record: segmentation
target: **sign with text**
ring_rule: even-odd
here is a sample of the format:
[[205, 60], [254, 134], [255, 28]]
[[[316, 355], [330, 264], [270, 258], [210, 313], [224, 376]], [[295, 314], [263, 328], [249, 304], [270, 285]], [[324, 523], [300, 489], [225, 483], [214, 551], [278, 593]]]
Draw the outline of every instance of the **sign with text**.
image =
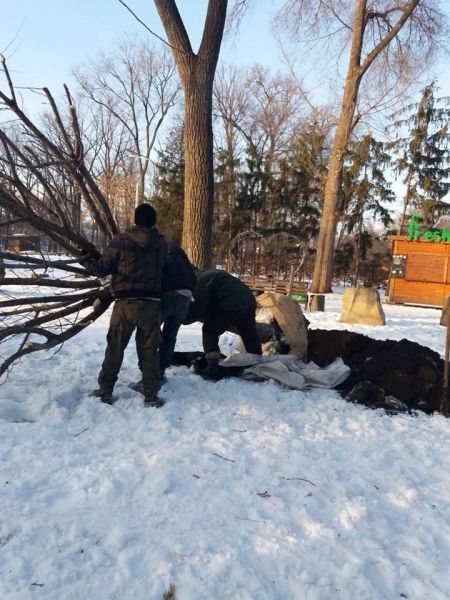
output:
[[450, 242], [450, 232], [445, 227], [440, 229], [436, 228], [428, 229], [424, 229], [420, 222], [422, 218], [421, 216], [413, 213], [409, 222], [407, 239], [411, 241], [417, 241], [422, 240], [428, 242], [435, 242], [439, 243], [444, 242]]

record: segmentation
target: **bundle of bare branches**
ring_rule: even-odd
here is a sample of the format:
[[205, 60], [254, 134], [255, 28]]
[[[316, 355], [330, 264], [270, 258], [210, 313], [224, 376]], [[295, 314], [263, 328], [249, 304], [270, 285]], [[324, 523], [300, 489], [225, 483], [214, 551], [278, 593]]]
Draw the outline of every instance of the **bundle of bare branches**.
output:
[[55, 260], [48, 252], [34, 251], [22, 252], [16, 249], [0, 249], [0, 377], [23, 355], [40, 350], [52, 349], [77, 334], [106, 310], [107, 304], [89, 310], [102, 288], [102, 282], [91, 276], [83, 265], [87, 259], [94, 259], [100, 256], [96, 246], [82, 234], [80, 224], [81, 211], [89, 216], [90, 222], [97, 233], [97, 245], [104, 245], [117, 231], [116, 223], [106, 200], [86, 165], [81, 129], [74, 103], [68, 88], [64, 86], [67, 105], [62, 115], [49, 89], [41, 89], [50, 108], [46, 127], [44, 122], [38, 126], [24, 111], [4, 59], [1, 58], [7, 91], [0, 91], [0, 231], [12, 225], [21, 227], [26, 233], [43, 236], [61, 254]]

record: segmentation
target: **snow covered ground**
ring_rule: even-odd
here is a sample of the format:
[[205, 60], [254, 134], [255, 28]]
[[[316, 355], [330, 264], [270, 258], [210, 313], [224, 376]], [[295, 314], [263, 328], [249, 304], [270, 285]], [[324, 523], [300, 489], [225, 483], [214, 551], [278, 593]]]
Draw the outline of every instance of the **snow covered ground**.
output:
[[[158, 600], [173, 582], [178, 600], [352, 600], [379, 599], [442, 600], [450, 598], [450, 421], [439, 415], [388, 415], [344, 402], [337, 392], [328, 390], [288, 391], [270, 383], [253, 383], [232, 379], [208, 383], [182, 367], [170, 369], [162, 394], [168, 402], [161, 410], [143, 408], [141, 397], [126, 386], [138, 377], [136, 352], [130, 343], [116, 390], [118, 401], [112, 408], [89, 396], [102, 363], [109, 313], [55, 353], [30, 355], [19, 362], [0, 389], [0, 599], [7, 600], [43, 599], [48, 600]], [[385, 305], [386, 327], [350, 326], [338, 323], [340, 294], [327, 299], [327, 313], [308, 313], [312, 327], [350, 329], [381, 339], [409, 338], [443, 353], [445, 329], [439, 325], [440, 310]], [[201, 350], [200, 327], [195, 325], [181, 329], [177, 350]], [[228, 333], [221, 339], [227, 352], [236, 346], [236, 337]]]

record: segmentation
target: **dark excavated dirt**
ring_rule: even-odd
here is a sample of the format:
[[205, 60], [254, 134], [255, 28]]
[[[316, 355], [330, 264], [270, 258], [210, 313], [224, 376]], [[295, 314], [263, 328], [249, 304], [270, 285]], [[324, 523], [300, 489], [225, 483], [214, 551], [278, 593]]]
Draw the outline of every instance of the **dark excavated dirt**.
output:
[[418, 409], [428, 413], [438, 410], [440, 405], [444, 362], [436, 352], [409, 340], [375, 340], [361, 334], [346, 331], [324, 330], [308, 330], [308, 360], [312, 360], [320, 366], [325, 366], [340, 356], [351, 369], [351, 373], [348, 379], [338, 387], [349, 400], [376, 408], [380, 407], [389, 408], [390, 395], [411, 409]]
[[[351, 369], [351, 373], [348, 379], [337, 388], [347, 400], [373, 408], [383, 408], [391, 412], [410, 410], [420, 410], [431, 414], [439, 409], [442, 391], [443, 361], [438, 354], [428, 348], [405, 339], [399, 341], [389, 340], [374, 340], [364, 335], [347, 331], [327, 330], [308, 330], [308, 361], [313, 361], [323, 368], [340, 356]], [[205, 372], [207, 365], [203, 352], [175, 352], [173, 364], [192, 366], [198, 374], [211, 379]], [[220, 367], [218, 374], [213, 379], [239, 375], [242, 369]], [[278, 352], [287, 352], [289, 348], [281, 342]]]

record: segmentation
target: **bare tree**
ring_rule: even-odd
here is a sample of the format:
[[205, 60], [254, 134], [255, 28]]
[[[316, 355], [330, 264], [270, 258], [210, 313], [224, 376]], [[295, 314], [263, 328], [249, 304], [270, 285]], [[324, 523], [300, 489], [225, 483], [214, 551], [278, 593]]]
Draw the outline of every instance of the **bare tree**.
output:
[[[105, 107], [94, 103], [80, 101], [77, 110], [80, 116], [80, 123], [85, 149], [85, 155], [88, 168], [95, 178], [109, 205], [120, 230], [127, 228], [131, 223], [136, 200], [136, 183], [133, 141], [128, 128]], [[95, 241], [95, 232], [91, 230], [92, 241]]]
[[[65, 193], [69, 185], [84, 204], [105, 240], [117, 233], [117, 226], [106, 199], [86, 165], [80, 125], [71, 94], [66, 86], [67, 118], [62, 114], [49, 90], [44, 87], [42, 91], [48, 103], [54, 124], [51, 135], [46, 134], [45, 126], [35, 124], [22, 109], [7, 67], [3, 58], [3, 66], [8, 92], [0, 91], [0, 109], [8, 115], [0, 128], [0, 208], [9, 218], [44, 236], [65, 253], [66, 257], [54, 260], [42, 252], [27, 254], [6, 250], [0, 252], [0, 260], [8, 261], [4, 265], [14, 276], [0, 276], [0, 286], [18, 286], [19, 294], [13, 294], [9, 299], [7, 290], [1, 290], [6, 299], [0, 301], [0, 341], [3, 345], [0, 377], [19, 357], [32, 352], [53, 348], [74, 336], [106, 310], [106, 305], [89, 311], [102, 283], [91, 277], [83, 267], [76, 264], [84, 258], [100, 256], [97, 250], [86, 238], [79, 228], [78, 200]], [[32, 293], [23, 294], [23, 285], [30, 286]], [[54, 289], [54, 293], [42, 294], [44, 287]]]
[[[103, 133], [100, 142], [110, 149], [112, 141], [111, 136], [113, 124], [115, 129], [114, 143], [118, 132], [123, 143], [125, 134], [128, 142], [121, 148], [120, 162], [133, 165], [136, 179], [136, 203], [142, 202], [146, 191], [145, 181], [149, 168], [150, 156], [161, 126], [169, 110], [175, 103], [179, 90], [179, 85], [176, 75], [176, 68], [168, 50], [164, 48], [158, 50], [146, 43], [137, 44], [133, 41], [129, 40], [120, 43], [115, 53], [108, 55], [101, 55], [99, 59], [77, 69], [75, 75], [80, 86], [84, 100], [103, 109], [95, 113], [103, 118], [98, 126], [102, 124], [108, 126], [99, 133]], [[105, 172], [114, 173], [111, 169], [111, 156], [104, 156], [107, 160]]]
[[377, 68], [386, 81], [392, 73], [405, 74], [412, 65], [417, 68], [424, 56], [428, 56], [435, 47], [436, 35], [445, 23], [445, 17], [439, 10], [439, 2], [431, 0], [290, 0], [285, 5], [284, 10], [290, 11], [290, 23], [300, 23], [294, 19], [295, 14], [309, 32], [318, 37], [330, 39], [333, 32], [339, 32], [350, 45], [343, 94], [325, 187], [324, 203], [311, 291], [318, 293], [330, 291], [333, 268], [334, 249], [337, 219], [336, 209], [341, 182], [344, 157], [351, 133], [356, 123], [355, 115], [362, 82], [369, 71]]
[[296, 81], [289, 76], [277, 74], [273, 75], [266, 69], [258, 65], [244, 72], [235, 68], [220, 71], [215, 87], [215, 113], [219, 116], [223, 131], [222, 162], [226, 167], [223, 176], [223, 182], [228, 190], [229, 206], [230, 210], [236, 207], [236, 183], [238, 159], [246, 154], [254, 164], [251, 168], [258, 172], [259, 179], [264, 183], [262, 193], [266, 198], [264, 214], [255, 211], [253, 227], [265, 226], [270, 228], [277, 211], [277, 194], [271, 194], [271, 182], [280, 169], [280, 160], [286, 153], [289, 143], [296, 131], [300, 129], [304, 104]]
[[237, 205], [237, 180], [239, 168], [242, 140], [241, 129], [248, 110], [250, 103], [246, 85], [247, 76], [245, 71], [235, 66], [226, 67], [222, 66], [218, 71], [214, 85], [214, 108], [215, 126], [215, 152], [219, 182], [216, 186], [216, 195], [214, 211], [214, 220], [221, 225], [226, 223], [226, 237], [228, 246], [233, 236], [233, 213]]
[[153, 0], [157, 9], [168, 38], [178, 70], [184, 92], [185, 187], [185, 200], [182, 243], [191, 261], [200, 266], [209, 266], [211, 262], [211, 242], [214, 182], [213, 177], [213, 152], [212, 101], [214, 77], [224, 30], [228, 0], [209, 0], [202, 38], [198, 52], [194, 53], [186, 30], [174, 0]]

